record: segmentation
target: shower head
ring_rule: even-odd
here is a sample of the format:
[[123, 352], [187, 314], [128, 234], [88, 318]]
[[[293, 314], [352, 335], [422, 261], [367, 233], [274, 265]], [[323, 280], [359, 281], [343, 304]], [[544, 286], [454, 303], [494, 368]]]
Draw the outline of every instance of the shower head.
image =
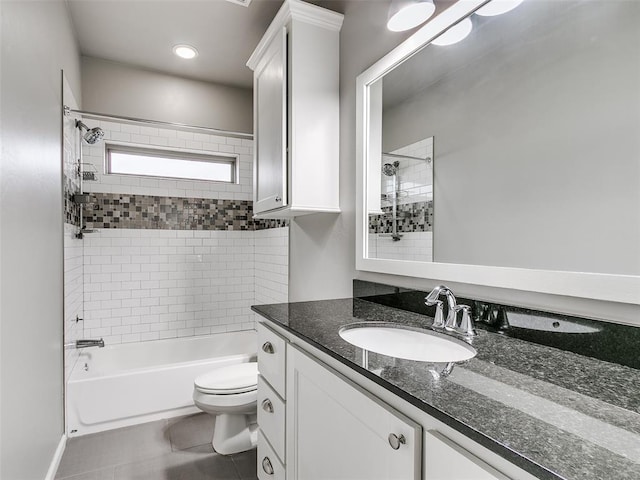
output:
[[392, 176], [397, 174], [398, 169], [399, 165], [399, 161], [394, 161], [393, 164], [389, 163], [385, 163], [382, 168], [382, 171], [384, 175], [388, 176]]
[[88, 144], [93, 145], [100, 141], [104, 136], [104, 131], [99, 127], [97, 127], [90, 129], [82, 122], [76, 119], [76, 127], [81, 129], [81, 131], [84, 130], [85, 132], [83, 136], [84, 139]]

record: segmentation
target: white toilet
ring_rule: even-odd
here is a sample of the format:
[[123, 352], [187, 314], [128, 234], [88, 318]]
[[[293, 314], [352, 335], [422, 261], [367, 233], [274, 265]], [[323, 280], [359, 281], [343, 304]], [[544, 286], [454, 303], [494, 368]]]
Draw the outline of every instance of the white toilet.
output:
[[195, 378], [193, 398], [195, 405], [206, 413], [216, 416], [212, 442], [214, 450], [220, 454], [227, 455], [249, 450], [256, 446], [257, 440], [256, 408], [257, 396], [257, 378], [258, 374], [256, 362], [248, 362], [222, 367]]

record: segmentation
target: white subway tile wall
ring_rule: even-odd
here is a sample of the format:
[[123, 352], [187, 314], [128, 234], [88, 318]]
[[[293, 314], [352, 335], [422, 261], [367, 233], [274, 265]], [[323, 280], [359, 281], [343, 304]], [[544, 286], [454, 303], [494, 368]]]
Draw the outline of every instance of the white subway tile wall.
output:
[[[253, 152], [253, 140], [220, 135], [211, 135], [204, 133], [196, 133], [187, 129], [174, 129], [167, 127], [149, 127], [114, 121], [99, 121], [92, 118], [88, 118], [84, 120], [90, 127], [99, 126], [105, 131], [104, 141], [94, 146], [83, 144], [84, 171], [97, 171], [97, 181], [85, 182], [83, 186], [85, 192], [151, 195], [196, 198], [220, 198], [232, 200], [252, 200]], [[179, 149], [202, 153], [230, 153], [238, 156], [239, 184], [156, 178], [149, 178], [126, 175], [105, 174], [105, 146], [111, 141], [125, 143], [134, 146], [151, 147], [164, 147], [168, 149]]]
[[250, 306], [257, 303], [287, 302], [288, 276], [288, 227], [259, 231], [214, 231], [106, 229], [85, 236], [84, 247], [85, 335], [92, 338], [104, 338], [106, 343], [111, 344], [190, 336], [256, 328]]
[[398, 241], [394, 241], [389, 235], [369, 233], [369, 249], [368, 254], [369, 258], [380, 258], [398, 260], [429, 262], [433, 262], [433, 235], [431, 231], [425, 232], [401, 232], [402, 238]]
[[255, 304], [288, 303], [288, 235], [282, 233], [289, 228], [273, 228], [253, 232], [255, 240]]
[[[77, 226], [65, 223], [64, 228], [64, 343], [72, 343], [79, 339], [83, 338], [83, 321], [76, 321], [77, 318], [83, 319], [83, 241], [74, 237], [78, 230]], [[64, 352], [65, 358], [65, 381], [67, 381], [78, 358], [78, 350], [74, 348], [65, 348]]]

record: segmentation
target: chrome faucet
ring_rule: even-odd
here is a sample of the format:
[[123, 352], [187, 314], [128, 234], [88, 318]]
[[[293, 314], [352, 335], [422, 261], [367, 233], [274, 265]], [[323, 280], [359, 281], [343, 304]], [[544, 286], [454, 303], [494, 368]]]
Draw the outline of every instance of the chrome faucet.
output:
[[[465, 336], [475, 336], [476, 334], [471, 316], [471, 307], [467, 305], [458, 305], [454, 294], [449, 288], [443, 285], [439, 285], [433, 289], [425, 299], [425, 306], [436, 306], [436, 312], [432, 328], [437, 330], [442, 329]], [[443, 302], [438, 299], [442, 293], [446, 295], [448, 306], [447, 319], [443, 321]], [[459, 326], [457, 319], [459, 312], [463, 312]]]
[[103, 348], [105, 345], [104, 341], [101, 337], [99, 340], [93, 339], [85, 339], [77, 340], [74, 342], [65, 344], [64, 347], [74, 347], [79, 349], [81, 348], [94, 347], [98, 347]]

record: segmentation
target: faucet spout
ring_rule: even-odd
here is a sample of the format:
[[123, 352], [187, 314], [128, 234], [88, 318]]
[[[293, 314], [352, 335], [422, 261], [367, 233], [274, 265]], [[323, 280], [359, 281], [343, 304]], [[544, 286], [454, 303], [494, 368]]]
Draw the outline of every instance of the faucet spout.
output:
[[442, 302], [438, 304], [440, 295], [444, 294], [447, 298], [448, 310], [445, 325], [449, 326], [455, 323], [457, 305], [455, 296], [449, 288], [443, 285], [439, 285], [434, 288], [425, 299], [425, 305], [430, 306], [437, 305], [440, 314], [441, 316]]
[[[436, 306], [436, 313], [432, 328], [436, 330], [444, 329], [445, 331], [461, 335], [465, 337], [470, 337], [476, 335], [473, 322], [471, 318], [471, 307], [466, 305], [457, 305], [457, 301], [455, 296], [449, 288], [443, 285], [439, 285], [434, 288], [425, 299], [425, 306]], [[446, 321], [443, 321], [443, 302], [438, 299], [442, 294], [446, 295], [448, 306]], [[459, 326], [457, 320], [458, 312], [462, 312], [462, 318]]]
[[105, 345], [104, 341], [101, 337], [99, 340], [95, 339], [84, 339], [78, 340], [73, 344], [71, 344], [71, 346], [75, 346], [75, 348], [81, 349], [79, 348], [96, 347], [103, 348]]

